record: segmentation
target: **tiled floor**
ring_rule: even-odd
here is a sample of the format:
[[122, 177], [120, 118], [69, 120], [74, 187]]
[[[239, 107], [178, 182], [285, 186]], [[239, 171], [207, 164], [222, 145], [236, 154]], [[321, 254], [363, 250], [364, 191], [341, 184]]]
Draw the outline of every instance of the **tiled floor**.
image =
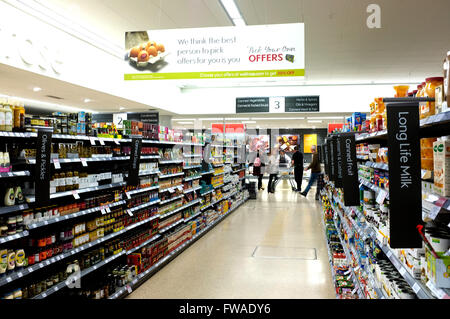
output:
[[314, 199], [315, 188], [311, 189], [307, 199], [293, 192], [286, 181], [281, 181], [275, 194], [267, 194], [267, 190], [259, 192], [257, 200], [250, 200], [214, 228], [132, 293], [128, 298], [136, 299], [147, 298], [286, 298], [335, 298], [323, 228], [322, 230], [320, 207]]

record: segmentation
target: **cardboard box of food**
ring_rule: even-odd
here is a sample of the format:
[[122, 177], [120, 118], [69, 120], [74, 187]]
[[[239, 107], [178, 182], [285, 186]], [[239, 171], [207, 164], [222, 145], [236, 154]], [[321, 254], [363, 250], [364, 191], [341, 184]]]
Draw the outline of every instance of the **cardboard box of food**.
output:
[[450, 288], [450, 256], [445, 256], [444, 257], [442, 253], [438, 253], [439, 259], [435, 258], [427, 248], [426, 251], [426, 261], [427, 265], [426, 266], [428, 278], [433, 282], [436, 287], [441, 288]]
[[438, 194], [442, 196], [450, 196], [450, 141], [437, 141], [433, 143], [434, 165], [434, 191]]

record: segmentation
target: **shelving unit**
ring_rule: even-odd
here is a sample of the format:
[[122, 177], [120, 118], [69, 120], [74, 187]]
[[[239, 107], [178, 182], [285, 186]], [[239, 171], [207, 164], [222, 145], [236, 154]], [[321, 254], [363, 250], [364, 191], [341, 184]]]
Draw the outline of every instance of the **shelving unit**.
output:
[[[129, 177], [127, 169], [131, 160], [131, 156], [95, 156], [88, 158], [69, 158], [50, 160], [50, 170], [61, 172], [82, 167], [94, 172], [99, 167], [116, 167], [116, 176], [120, 172], [124, 178], [123, 182], [109, 183], [97, 186], [50, 194], [50, 199], [58, 205], [86, 200], [86, 198], [97, 198], [97, 194], [115, 194], [104, 202], [97, 202], [98, 207], [81, 208], [77, 211], [66, 214], [49, 217], [46, 216], [27, 224], [22, 232], [9, 236], [0, 237], [0, 248], [7, 247], [11, 242], [34, 237], [39, 233], [45, 234], [51, 230], [58, 229], [60, 225], [75, 225], [87, 218], [93, 220], [102, 216], [111, 222], [112, 213], [119, 212], [127, 221], [124, 227], [115, 228], [112, 232], [73, 248], [64, 251], [26, 267], [9, 271], [0, 280], [0, 292], [8, 292], [17, 287], [22, 288], [23, 283], [35, 278], [43, 278], [65, 263], [71, 263], [89, 253], [113, 242], [118, 242], [131, 234], [139, 234], [156, 225], [156, 233], [135, 247], [118, 251], [93, 265], [81, 270], [80, 278], [102, 275], [108, 268], [127, 263], [127, 256], [164, 238], [195, 221], [202, 220], [205, 211], [198, 207], [206, 194], [200, 194], [201, 186], [197, 184], [199, 179], [204, 179], [208, 182], [215, 170], [204, 172], [194, 176], [185, 177], [190, 169], [198, 169], [202, 167], [196, 159], [203, 155], [198, 153], [189, 154], [185, 151], [183, 159], [166, 160], [155, 154], [140, 155], [140, 161], [157, 161], [156, 166], [149, 165], [153, 169], [137, 171], [140, 181], [144, 176], [145, 182], [141, 185], [153, 185], [149, 187], [139, 187], [131, 188], [126, 184]], [[52, 142], [60, 140], [65, 143], [86, 142], [86, 145], [113, 146], [129, 145], [131, 138], [114, 139], [53, 134]], [[245, 199], [237, 206], [233, 205], [232, 209], [192, 237], [190, 241], [181, 245], [150, 268], [154, 272], [160, 269], [162, 264], [166, 264], [197, 239], [245, 201]], [[25, 196], [27, 203], [0, 208], [0, 215], [19, 214], [23, 211], [36, 208], [36, 197], [32, 194]], [[41, 291], [31, 298], [42, 299], [64, 294], [69, 283], [64, 280]], [[204, 146], [198, 143], [142, 140], [143, 145], [171, 147], [176, 145], [187, 146]], [[31, 178], [36, 167], [0, 174], [0, 178], [10, 179], [16, 177]], [[16, 139], [20, 142], [28, 138], [35, 139], [38, 133], [16, 133], [0, 132], [0, 136], [7, 137], [6, 141]], [[169, 164], [180, 165], [184, 172], [170, 174], [161, 174], [162, 169], [158, 166]], [[174, 186], [162, 189], [158, 180], [167, 181], [172, 178], [182, 179], [185, 184], [193, 186], [186, 189], [185, 185], [172, 182]], [[163, 213], [158, 213], [158, 207], [183, 199], [183, 205]], [[240, 189], [225, 195], [215, 204], [240, 194]], [[176, 196], [162, 200], [160, 194], [164, 192], [174, 192], [179, 190]], [[19, 165], [36, 165], [36, 159], [20, 160]], [[169, 224], [169, 219], [177, 213], [181, 213], [181, 218]], [[149, 270], [139, 276], [141, 282], [148, 278]], [[158, 222], [165, 226], [158, 229]], [[212, 193], [216, 189], [211, 189], [208, 193]], [[121, 292], [114, 297], [120, 297]], [[216, 187], [222, 187], [225, 183]], [[112, 163], [107, 165], [101, 163]]]

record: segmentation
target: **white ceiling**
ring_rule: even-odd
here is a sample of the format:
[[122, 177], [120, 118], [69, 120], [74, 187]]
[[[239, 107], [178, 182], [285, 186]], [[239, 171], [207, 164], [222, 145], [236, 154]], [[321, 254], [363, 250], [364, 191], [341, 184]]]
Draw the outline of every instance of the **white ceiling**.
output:
[[[450, 0], [378, 0], [374, 2], [381, 6], [381, 29], [368, 29], [366, 25], [366, 7], [374, 0], [235, 0], [248, 25], [305, 22], [306, 84], [335, 83], [357, 83], [374, 81], [379, 83], [420, 82], [426, 77], [441, 75], [444, 55], [450, 48]], [[218, 0], [33, 0], [62, 11], [71, 19], [98, 34], [123, 47], [125, 31], [133, 31], [155, 29], [230, 26], [230, 21]], [[92, 96], [93, 102], [89, 103], [89, 109], [116, 111], [116, 107], [126, 103], [130, 108], [145, 109], [149, 106], [33, 74], [24, 75], [17, 70], [8, 69], [2, 66], [0, 81], [1, 93], [45, 100], [43, 92], [35, 93], [29, 90], [32, 85], [51, 87], [54, 95], [65, 97], [63, 103], [79, 107], [85, 105], [79, 101], [88, 95]]]

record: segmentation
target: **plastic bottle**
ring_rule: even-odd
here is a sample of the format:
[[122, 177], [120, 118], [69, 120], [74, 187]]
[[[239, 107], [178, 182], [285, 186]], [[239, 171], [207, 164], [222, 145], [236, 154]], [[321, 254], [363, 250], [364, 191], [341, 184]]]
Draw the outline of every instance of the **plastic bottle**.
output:
[[3, 152], [0, 152], [0, 172], [4, 172], [5, 170], [4, 156]]
[[13, 206], [15, 204], [14, 189], [12, 187], [8, 186], [5, 194], [4, 201], [4, 206]]
[[12, 132], [13, 124], [13, 113], [10, 106], [11, 100], [8, 100], [6, 104], [4, 105], [5, 115], [5, 131]]
[[5, 99], [4, 98], [0, 98], [0, 131], [5, 131], [5, 115], [6, 117], [4, 106], [6, 103]]
[[19, 101], [13, 101], [13, 103], [11, 106], [13, 110], [13, 130], [16, 131], [20, 130], [20, 112], [21, 110]]
[[10, 159], [9, 156], [9, 152], [4, 152], [3, 155], [3, 163], [5, 170], [5, 171], [9, 172], [11, 169]]

